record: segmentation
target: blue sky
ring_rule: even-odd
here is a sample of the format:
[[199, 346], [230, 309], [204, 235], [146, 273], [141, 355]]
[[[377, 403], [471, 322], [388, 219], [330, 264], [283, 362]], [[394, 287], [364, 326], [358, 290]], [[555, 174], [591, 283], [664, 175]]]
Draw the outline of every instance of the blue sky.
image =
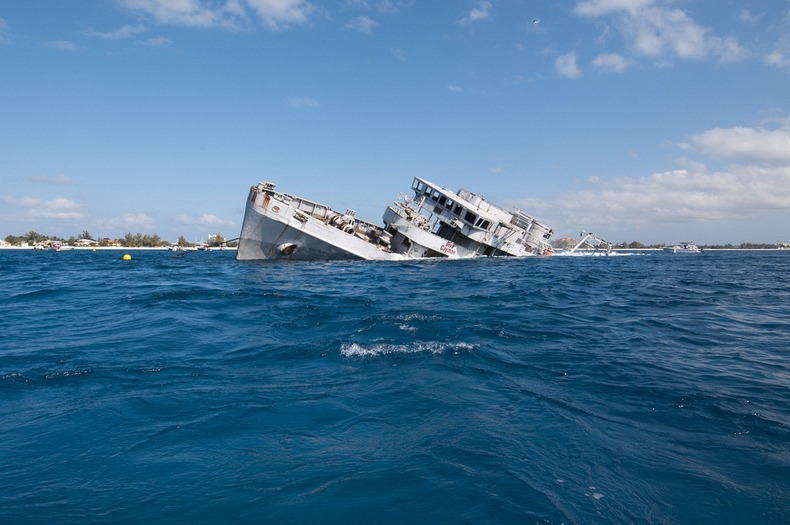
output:
[[260, 180], [274, 181], [278, 188], [378, 222], [387, 204], [408, 191], [414, 175], [452, 189], [467, 188], [503, 206], [521, 208], [567, 237], [589, 230], [613, 242], [674, 243], [685, 239], [701, 243], [790, 242], [790, 0], [577, 0], [573, 1], [279, 0], [8, 0], [0, 8], [0, 237], [32, 231], [69, 238], [87, 230], [95, 237], [119, 237], [130, 231], [198, 241], [217, 231], [229, 239], [238, 236], [248, 187]]

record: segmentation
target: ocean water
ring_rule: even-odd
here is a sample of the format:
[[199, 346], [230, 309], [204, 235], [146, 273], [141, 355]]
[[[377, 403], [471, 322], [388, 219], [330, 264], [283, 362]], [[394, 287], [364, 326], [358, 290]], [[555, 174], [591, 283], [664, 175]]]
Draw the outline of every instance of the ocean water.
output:
[[401, 262], [241, 263], [229, 252], [196, 252], [182, 256], [160, 251], [134, 251], [129, 262], [117, 251], [42, 252], [2, 250], [0, 264], [0, 523], [280, 523], [757, 524], [790, 523], [790, 252], [707, 252], [700, 255], [649, 254], [604, 258], [584, 257]]

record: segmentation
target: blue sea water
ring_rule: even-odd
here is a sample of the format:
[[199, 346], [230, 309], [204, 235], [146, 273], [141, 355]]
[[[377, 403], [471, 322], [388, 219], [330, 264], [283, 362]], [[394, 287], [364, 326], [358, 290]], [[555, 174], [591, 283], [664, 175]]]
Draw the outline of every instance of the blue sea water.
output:
[[290, 523], [747, 524], [790, 523], [790, 252], [707, 252], [697, 256], [652, 253], [622, 257], [570, 257], [402, 262], [242, 263], [229, 252], [197, 252], [182, 256], [160, 251], [134, 251], [129, 262], [117, 251], [42, 252], [2, 250], [0, 264], [0, 523]]

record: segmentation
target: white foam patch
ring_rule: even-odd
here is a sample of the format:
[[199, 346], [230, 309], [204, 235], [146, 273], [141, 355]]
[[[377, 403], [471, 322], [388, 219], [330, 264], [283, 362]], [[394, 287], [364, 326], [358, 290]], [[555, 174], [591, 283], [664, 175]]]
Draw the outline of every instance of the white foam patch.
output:
[[[586, 496], [590, 496], [596, 500], [598, 500], [604, 497], [603, 493], [597, 492], [593, 492], [592, 494], [586, 493], [585, 494]], [[595, 486], [590, 486], [589, 489], [594, 491], [597, 490]]]
[[80, 375], [88, 374], [92, 371], [85, 369], [81, 370], [71, 370], [55, 372], [46, 374], [45, 377], [47, 379], [55, 379], [63, 377], [77, 376]]
[[433, 354], [440, 354], [448, 352], [458, 353], [463, 350], [470, 350], [474, 349], [475, 345], [468, 343], [428, 342], [416, 342], [407, 344], [393, 344], [381, 343], [366, 345], [355, 343], [342, 343], [340, 350], [341, 354], [346, 357], [360, 357], [375, 356], [391, 354], [412, 354], [425, 352], [429, 352]]
[[427, 315], [418, 313], [412, 313], [410, 314], [402, 314], [394, 316], [393, 319], [403, 321], [415, 321], [413, 320], [422, 321], [430, 321], [438, 319], [436, 316]]

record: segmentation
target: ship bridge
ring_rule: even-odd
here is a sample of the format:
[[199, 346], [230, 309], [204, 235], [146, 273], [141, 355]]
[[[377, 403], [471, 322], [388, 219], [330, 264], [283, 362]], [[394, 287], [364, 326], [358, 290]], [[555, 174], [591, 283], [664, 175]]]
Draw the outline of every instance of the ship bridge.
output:
[[[422, 208], [442, 218], [446, 222], [461, 230], [464, 222], [469, 227], [481, 230], [491, 231], [497, 227], [501, 221], [508, 222], [509, 218], [499, 217], [491, 212], [491, 206], [482, 207], [488, 204], [481, 198], [462, 189], [458, 194], [449, 190], [440, 187], [426, 180], [415, 177], [412, 186], [417, 198], [423, 199], [421, 204]], [[468, 200], [468, 197], [477, 201]]]

